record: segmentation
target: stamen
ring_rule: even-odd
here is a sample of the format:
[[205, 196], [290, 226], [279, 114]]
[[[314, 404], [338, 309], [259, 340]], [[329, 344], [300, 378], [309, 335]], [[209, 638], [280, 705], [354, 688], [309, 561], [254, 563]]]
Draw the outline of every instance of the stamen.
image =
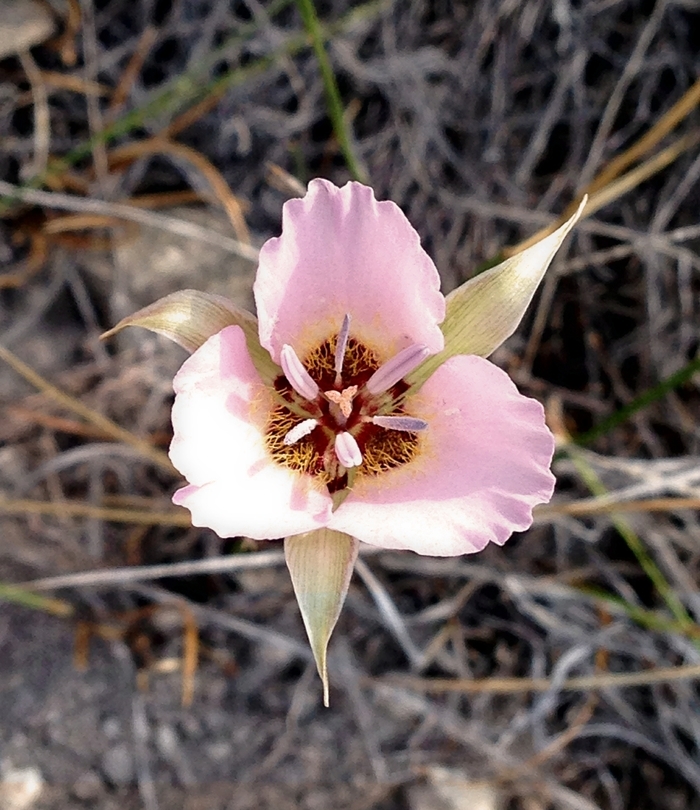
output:
[[283, 445], [290, 446], [295, 444], [300, 440], [311, 433], [319, 423], [316, 419], [310, 418], [301, 422], [288, 431], [283, 440]]
[[418, 418], [403, 416], [374, 416], [371, 420], [373, 424], [386, 429], [393, 430], [411, 432], [419, 432], [428, 428], [428, 422]]
[[356, 439], [348, 432], [337, 433], [335, 440], [335, 453], [341, 465], [347, 469], [360, 466], [363, 460], [362, 454]]
[[336, 385], [340, 385], [342, 378], [342, 370], [349, 337], [350, 315], [346, 313], [340, 331], [338, 335], [335, 350], [334, 367], [336, 374]]
[[315, 400], [319, 393], [319, 387], [306, 370], [293, 348], [289, 344], [284, 344], [280, 354], [280, 364], [287, 379], [296, 392], [309, 401]]
[[367, 382], [366, 387], [369, 393], [375, 395], [383, 393], [388, 390], [412, 371], [429, 356], [430, 352], [424, 344], [413, 344], [400, 352], [376, 370]]
[[354, 385], [342, 390], [342, 392], [331, 390], [324, 392], [324, 396], [331, 402], [337, 405], [342, 415], [346, 419], [351, 415], [353, 406], [352, 402], [358, 391], [358, 386]]

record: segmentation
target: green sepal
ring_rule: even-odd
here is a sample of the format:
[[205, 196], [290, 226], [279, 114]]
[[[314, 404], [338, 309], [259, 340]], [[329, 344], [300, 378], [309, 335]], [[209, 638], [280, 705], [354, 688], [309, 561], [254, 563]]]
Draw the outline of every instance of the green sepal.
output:
[[264, 381], [270, 384], [281, 372], [268, 353], [260, 344], [258, 337], [258, 324], [255, 316], [222, 296], [191, 290], [181, 290], [166, 296], [122, 320], [114, 327], [102, 335], [102, 339], [109, 338], [128, 326], [138, 326], [167, 337], [191, 353], [197, 350], [210, 337], [232, 324], [242, 328], [246, 338], [248, 350], [255, 366]]
[[447, 305], [446, 316], [441, 328], [445, 337], [444, 350], [429, 358], [406, 378], [413, 392], [424, 383], [443, 362], [455, 355], [475, 355], [487, 357], [516, 330], [554, 256], [568, 234], [580, 217], [587, 202], [585, 197], [575, 214], [555, 231], [528, 248], [474, 277], [450, 293], [446, 299]]
[[339, 617], [348, 589], [360, 543], [349, 535], [324, 528], [309, 533], [288, 537], [284, 544], [285, 558], [291, 577], [294, 590], [323, 687], [324, 705], [329, 706], [329, 688], [327, 666], [327, 650], [330, 637]]

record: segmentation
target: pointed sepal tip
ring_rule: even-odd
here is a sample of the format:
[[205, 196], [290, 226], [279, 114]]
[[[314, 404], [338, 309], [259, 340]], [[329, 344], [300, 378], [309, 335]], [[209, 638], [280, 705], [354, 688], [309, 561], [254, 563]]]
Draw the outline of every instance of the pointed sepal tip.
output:
[[113, 328], [101, 335], [102, 340], [108, 339], [130, 326], [137, 326], [167, 337], [192, 354], [212, 336], [228, 326], [235, 325], [243, 329], [251, 358], [264, 381], [269, 382], [279, 375], [280, 369], [272, 360], [268, 352], [260, 346], [258, 335], [258, 323], [254, 315], [222, 296], [191, 290], [180, 290], [161, 298], [152, 304], [123, 319]]
[[329, 687], [327, 663], [327, 650], [329, 641], [341, 611], [348, 589], [359, 547], [359, 541], [345, 534], [324, 528], [304, 534], [288, 537], [284, 542], [285, 557], [291, 577], [294, 590], [323, 687], [324, 705], [329, 707]]
[[588, 198], [584, 197], [575, 213], [555, 231], [539, 240], [529, 247], [486, 271], [470, 279], [448, 295], [446, 316], [441, 328], [445, 337], [444, 351], [430, 357], [406, 378], [414, 391], [424, 383], [440, 365], [452, 356], [460, 354], [487, 357], [515, 331], [527, 309], [552, 260], [568, 234], [583, 214]]

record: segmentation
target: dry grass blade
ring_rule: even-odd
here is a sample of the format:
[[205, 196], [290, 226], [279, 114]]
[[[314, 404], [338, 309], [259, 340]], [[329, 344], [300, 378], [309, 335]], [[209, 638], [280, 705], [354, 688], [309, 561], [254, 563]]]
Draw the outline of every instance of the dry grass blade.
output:
[[75, 623], [74, 636], [73, 667], [79, 672], [86, 672], [89, 665], [89, 659], [90, 643], [93, 633], [92, 626], [88, 621], [80, 620]]
[[81, 26], [81, 14], [79, 0], [67, 0], [64, 21], [64, 29], [56, 44], [62, 61], [65, 65], [72, 66], [76, 64], [77, 60], [77, 54], [75, 45], [75, 41], [79, 34]]
[[43, 267], [48, 257], [48, 241], [45, 235], [41, 232], [37, 232], [30, 237], [30, 251], [28, 256], [24, 263], [17, 272], [9, 272], [0, 274], [0, 289], [11, 289], [20, 287], [24, 285], [36, 275]]
[[90, 425], [60, 417], [35, 411], [17, 406], [10, 406], [5, 410], [8, 416], [17, 418], [27, 424], [43, 426], [53, 431], [62, 432], [74, 435], [101, 440], [112, 438], [102, 430]]
[[210, 229], [185, 220], [169, 217], [126, 204], [113, 203], [95, 199], [84, 199], [76, 196], [43, 191], [27, 188], [22, 188], [0, 180], [0, 196], [16, 199], [45, 207], [91, 214], [102, 214], [164, 230], [183, 236], [216, 245], [221, 248], [256, 263], [259, 254], [255, 248]]
[[209, 112], [220, 102], [226, 92], [226, 87], [215, 87], [208, 95], [179, 115], [167, 126], [159, 133], [159, 138], [171, 139], [187, 128]]
[[110, 95], [112, 89], [106, 85], [97, 82], [93, 82], [82, 77], [71, 74], [60, 73], [55, 71], [43, 70], [41, 76], [47, 88], [53, 88], [61, 90], [66, 90], [84, 95], [88, 93], [93, 93], [103, 97]]
[[61, 501], [53, 502], [37, 501], [26, 499], [8, 499], [0, 497], [0, 513], [18, 515], [42, 515], [60, 517], [81, 517], [125, 524], [171, 526], [188, 527], [192, 525], [189, 515], [184, 513], [147, 511], [128, 508], [121, 509], [101, 506], [79, 502]]
[[30, 52], [25, 50], [19, 56], [23, 68], [29, 81], [34, 104], [34, 155], [31, 167], [27, 167], [26, 176], [32, 177], [44, 172], [47, 166], [50, 146], [50, 118], [47, 91], [43, 76]]
[[0, 345], [0, 357], [28, 382], [34, 386], [58, 404], [81, 417], [113, 438], [132, 447], [150, 461], [169, 473], [176, 473], [175, 469], [168, 458], [167, 454], [155, 448], [149, 443], [138, 437], [54, 386], [25, 364], [8, 349]]
[[554, 757], [579, 736], [592, 717], [599, 702], [599, 696], [592, 692], [585, 700], [583, 704], [578, 710], [569, 727], [555, 738], [534, 756], [516, 767], [511, 769], [507, 769], [500, 773], [495, 781], [501, 784], [508, 782], [516, 782], [523, 779], [527, 779], [533, 772]]
[[199, 657], [199, 630], [194, 616], [186, 604], [179, 605], [183, 618], [183, 649], [182, 672], [182, 691], [181, 704], [183, 708], [191, 707], [194, 695], [195, 679]]
[[643, 68], [649, 48], [657, 34], [668, 7], [667, 0], [661, 0], [651, 10], [635, 33], [636, 41], [628, 57], [620, 74], [605, 101], [604, 107], [584, 163], [581, 170], [584, 182], [588, 183], [601, 163], [606, 144], [609, 139], [627, 93], [635, 78]]
[[[657, 123], [630, 148], [609, 162], [585, 188], [582, 195], [587, 193], [590, 198], [582, 217], [584, 219], [637, 186], [642, 182], [673, 162], [680, 154], [698, 143], [697, 132], [683, 137], [644, 164], [615, 182], [625, 169], [652, 149], [686, 117], [700, 102], [700, 80], [699, 78]], [[571, 216], [578, 204], [578, 199], [570, 204], [556, 221], [522, 242], [503, 251], [505, 257], [515, 255], [551, 233]]]
[[169, 604], [174, 606], [185, 605], [192, 613], [201, 625], [205, 624], [218, 626], [231, 631], [254, 641], [265, 643], [277, 648], [287, 654], [295, 655], [305, 661], [312, 660], [312, 654], [308, 645], [297, 641], [289, 636], [263, 626], [232, 615], [224, 611], [195, 603], [179, 595], [174, 594], [156, 586], [135, 584], [128, 586], [130, 590], [148, 599], [161, 604]]
[[632, 687], [679, 681], [700, 679], [700, 664], [655, 669], [644, 672], [626, 673], [609, 673], [569, 678], [557, 685], [547, 678], [505, 678], [463, 679], [419, 678], [411, 676], [390, 676], [380, 679], [366, 679], [366, 683], [373, 686], [387, 684], [426, 693], [441, 694], [450, 693], [473, 694], [512, 694], [534, 692], [546, 692], [553, 688], [563, 691], [591, 691], [611, 688]]
[[[105, 144], [100, 140], [95, 138], [96, 134], [102, 131], [104, 127], [102, 112], [99, 102], [99, 94], [89, 91], [86, 94], [88, 122], [93, 141], [92, 146], [92, 155], [96, 175], [103, 194], [106, 190], [108, 174], [108, 168]], [[81, 30], [84, 67], [86, 78], [94, 84], [97, 78], [99, 70], [99, 56], [95, 18], [95, 12], [93, 0], [79, 0], [80, 4], [82, 20]]]
[[187, 562], [86, 571], [40, 579], [21, 584], [22, 588], [33, 591], [41, 591], [72, 587], [112, 586], [129, 582], [140, 582], [176, 576], [211, 574], [223, 574], [237, 571], [252, 570], [273, 566], [281, 566], [285, 562], [283, 551], [269, 550]]
[[584, 217], [591, 216], [600, 209], [618, 199], [672, 163], [682, 154], [700, 143], [700, 135], [697, 131], [680, 138], [674, 143], [626, 174], [609, 182], [591, 194], [583, 213]]
[[589, 185], [586, 190], [590, 194], [603, 188], [622, 173], [631, 164], [642, 157], [652, 149], [700, 104], [700, 77], [669, 110], [631, 147], [617, 157], [611, 160]]
[[306, 187], [295, 177], [281, 167], [272, 162], [267, 162], [267, 180], [272, 187], [276, 188], [291, 197], [300, 197], [304, 195], [306, 191]]
[[[643, 182], [671, 164], [682, 154], [700, 143], [700, 136], [696, 131], [683, 137], [642, 164], [621, 177], [612, 180], [606, 185], [591, 193], [582, 213], [580, 223], [602, 208], [610, 204], [637, 187]], [[517, 245], [503, 249], [503, 256], [507, 258], [521, 252], [552, 233], [563, 224], [580, 203], [580, 198], [566, 208], [565, 212], [552, 223]]]
[[227, 183], [218, 170], [200, 152], [186, 145], [158, 138], [126, 145], [111, 151], [109, 155], [110, 166], [149, 155], [165, 154], [186, 161], [202, 174], [226, 212], [239, 240], [246, 245], [250, 245], [250, 234], [245, 221], [241, 204], [231, 191]]
[[[6, 410], [7, 415], [26, 425], [36, 425], [45, 427], [52, 431], [101, 441], [110, 440], [114, 438], [103, 430], [88, 424], [19, 406], [9, 406]], [[171, 434], [168, 430], [152, 434], [147, 441], [156, 446], [163, 446], [168, 444], [171, 438]], [[12, 434], [17, 426], [13, 423], [10, 429], [5, 432], [0, 432], [0, 439]]]
[[391, 597], [386, 589], [363, 560], [357, 558], [355, 565], [355, 569], [370, 593], [386, 625], [390, 630], [399, 644], [413, 667], [420, 668], [423, 656], [421, 652], [411, 638], [405, 623]]
[[141, 35], [134, 51], [121, 76], [118, 84], [114, 91], [107, 110], [106, 117], [108, 121], [113, 119], [125, 102], [136, 79], [144, 64], [145, 60], [158, 37], [158, 29], [153, 26], [147, 26]]
[[[90, 229], [107, 228], [114, 228], [122, 221], [115, 217], [102, 214], [70, 214], [57, 216], [47, 221], [42, 227], [42, 234], [52, 235]], [[177, 192], [156, 193], [140, 195], [129, 199], [129, 205], [138, 208], [150, 209], [165, 208], [186, 204], [203, 202], [202, 196], [194, 190], [184, 190]], [[136, 228], [135, 224], [129, 223], [128, 227]], [[131, 235], [127, 230], [127, 239]]]
[[120, 220], [116, 218], [101, 214], [74, 214], [57, 217], [46, 222], [42, 229], [43, 233], [49, 235], [53, 235], [61, 233], [69, 233], [82, 230], [102, 228], [114, 228], [120, 224]]
[[186, 204], [195, 203], [201, 203], [205, 202], [204, 198], [197, 191], [190, 189], [184, 189], [179, 191], [157, 192], [149, 194], [142, 194], [129, 198], [129, 205], [136, 207], [155, 209], [173, 207]]
[[544, 506], [537, 507], [535, 511], [536, 519], [539, 521], [560, 515], [582, 516], [620, 512], [670, 512], [689, 509], [694, 510], [700, 509], [700, 498], [667, 497], [642, 500], [616, 501], [603, 500], [596, 498], [583, 500], [570, 503], [555, 503]]

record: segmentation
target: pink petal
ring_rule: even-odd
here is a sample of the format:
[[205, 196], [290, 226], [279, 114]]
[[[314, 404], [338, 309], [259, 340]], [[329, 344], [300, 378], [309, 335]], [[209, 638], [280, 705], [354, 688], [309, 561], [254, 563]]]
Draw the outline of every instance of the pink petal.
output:
[[271, 461], [264, 444], [263, 431], [270, 405], [270, 393], [263, 384], [249, 356], [243, 331], [237, 326], [231, 326], [214, 335], [184, 363], [174, 380], [176, 396], [172, 414], [174, 436], [170, 449], [170, 459], [191, 485], [175, 492], [174, 502], [191, 510], [194, 525], [209, 527], [222, 537], [243, 535], [258, 539], [271, 539], [312, 530], [327, 523], [331, 505], [329, 494], [309, 478], [295, 473]]
[[428, 421], [428, 428], [420, 434], [420, 453], [411, 463], [377, 476], [358, 477], [351, 493], [330, 519], [329, 527], [383, 548], [412, 550], [424, 555], [449, 556], [480, 551], [491, 541], [502, 545], [514, 531], [521, 531], [531, 526], [533, 506], [549, 501], [556, 481], [549, 469], [555, 442], [545, 424], [543, 408], [537, 401], [521, 396], [507, 375], [492, 363], [475, 356], [456, 356], [444, 363], [406, 405], [411, 415]]
[[439, 276], [433, 263], [420, 245], [419, 237], [399, 208], [391, 201], [376, 202], [371, 188], [352, 182], [339, 189], [330, 182], [318, 179], [312, 181], [305, 197], [288, 201], [284, 206], [282, 235], [267, 242], [262, 248], [254, 290], [259, 320], [260, 342], [278, 362], [283, 344], [292, 345], [300, 357], [306, 356], [310, 350], [339, 333], [346, 315], [351, 317], [351, 334], [376, 351], [380, 360], [384, 361], [411, 344], [425, 344], [432, 354], [442, 350], [445, 341], [438, 325], [444, 318], [445, 304], [439, 289]]

